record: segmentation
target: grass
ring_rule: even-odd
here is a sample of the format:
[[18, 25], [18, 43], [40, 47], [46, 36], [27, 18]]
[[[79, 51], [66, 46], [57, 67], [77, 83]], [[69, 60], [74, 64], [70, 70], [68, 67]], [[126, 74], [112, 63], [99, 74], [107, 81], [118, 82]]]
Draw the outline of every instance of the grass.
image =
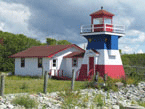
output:
[[81, 96], [79, 91], [75, 93], [70, 90], [65, 90], [65, 92], [60, 92], [58, 95], [63, 99], [61, 107], [64, 109], [72, 109], [76, 107], [74, 106], [79, 106], [78, 100]]
[[97, 94], [94, 98], [93, 100], [96, 104], [97, 107], [101, 107], [105, 105], [103, 99], [103, 95], [101, 94]]
[[[76, 105], [77, 106], [80, 107], [84, 109], [85, 107], [85, 109], [88, 108], [88, 103], [90, 99], [88, 98], [90, 98], [88, 94], [89, 93], [87, 93], [83, 95], [80, 94], [80, 91], [74, 92], [70, 90], [66, 90], [62, 92], [59, 92], [58, 94], [61, 99], [62, 97], [62, 103], [61, 105], [62, 109], [74, 109]], [[94, 94], [93, 97], [92, 101], [93, 101], [90, 105], [89, 107], [92, 109], [94, 109], [94, 107], [101, 107], [105, 105], [104, 98], [105, 97], [101, 94]]]
[[38, 105], [37, 101], [33, 99], [28, 96], [18, 96], [20, 97], [16, 97], [12, 102], [12, 104], [19, 105], [23, 106], [28, 109], [29, 107], [29, 109], [32, 108], [36, 108]]
[[[118, 87], [114, 85], [116, 84], [114, 83], [121, 81], [120, 79], [113, 79], [108, 76], [107, 80], [105, 82], [104, 79], [101, 77], [99, 77], [97, 83], [97, 85], [94, 85], [94, 84], [96, 81], [94, 79], [87, 83], [86, 87], [95, 88], [102, 89], [106, 91], [109, 91], [111, 89], [116, 92], [117, 90], [118, 92]], [[107, 86], [103, 86], [102, 83], [105, 83], [106, 85]]]
[[[16, 93], [26, 93], [24, 92], [30, 93], [34, 93], [43, 92], [43, 84], [44, 80], [42, 78], [34, 77], [29, 77], [13, 76], [7, 76], [5, 79], [5, 94]], [[59, 80], [48, 79], [47, 93], [48, 92], [62, 91], [71, 87], [71, 81], [67, 81]], [[85, 87], [86, 82], [84, 81], [75, 81], [74, 90], [82, 89], [86, 88]]]
[[143, 102], [139, 101], [138, 104], [141, 106], [145, 107], [145, 101]]
[[[17, 76], [6, 76], [5, 79], [5, 94], [16, 93], [34, 93], [43, 92], [43, 83], [44, 81], [42, 77], [41, 78], [39, 77], [33, 77], [25, 76], [27, 77]], [[52, 79], [48, 79], [48, 83], [47, 92], [64, 91], [62, 90], [69, 89], [71, 86], [71, 81], [56, 80]], [[114, 83], [120, 81], [124, 82], [128, 84], [137, 84], [138, 80], [137, 82], [134, 78], [128, 78], [125, 80], [113, 79], [109, 78], [106, 82], [107, 86], [104, 87], [104, 90], [108, 90], [113, 89], [111, 90], [117, 91], [118, 88], [114, 85]], [[94, 83], [94, 79], [93, 81], [75, 81], [74, 90], [76, 90], [88, 88], [91, 87], [89, 88], [94, 88], [93, 83]], [[98, 82], [99, 83], [105, 82], [104, 81], [100, 76]], [[100, 88], [99, 85], [98, 88]]]

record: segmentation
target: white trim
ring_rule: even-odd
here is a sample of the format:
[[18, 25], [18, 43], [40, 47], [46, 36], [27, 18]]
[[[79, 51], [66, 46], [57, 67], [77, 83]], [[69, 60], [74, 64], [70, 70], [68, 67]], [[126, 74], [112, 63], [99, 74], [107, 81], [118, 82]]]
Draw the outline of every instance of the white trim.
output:
[[[121, 25], [108, 24], [104, 23], [102, 24], [98, 24], [86, 25], [82, 25], [81, 28], [81, 33], [83, 34], [87, 33], [91, 33], [95, 31], [93, 30], [96, 29], [102, 28], [103, 30], [101, 31], [107, 31], [106, 28], [108, 29], [112, 29], [112, 31], [111, 32], [119, 34], [117, 33], [122, 34], [126, 33], [125, 32], [125, 26]], [[103, 26], [95, 27], [94, 26], [94, 25], [98, 26], [96, 25], [101, 25]], [[107, 25], [112, 25], [112, 27], [108, 27]]]
[[90, 33], [81, 33], [79, 34], [83, 36], [94, 35], [105, 34], [114, 35], [121, 36], [125, 36], [125, 34], [114, 33], [110, 32], [94, 32]]

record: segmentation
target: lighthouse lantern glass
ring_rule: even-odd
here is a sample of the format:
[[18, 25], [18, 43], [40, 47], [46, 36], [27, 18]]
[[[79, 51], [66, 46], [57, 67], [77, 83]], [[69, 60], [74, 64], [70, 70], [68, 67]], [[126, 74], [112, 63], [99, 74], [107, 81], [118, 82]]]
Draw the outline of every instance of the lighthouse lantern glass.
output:
[[93, 24], [103, 24], [103, 19], [101, 18], [94, 18], [93, 20]]
[[111, 19], [104, 18], [104, 24], [111, 24]]

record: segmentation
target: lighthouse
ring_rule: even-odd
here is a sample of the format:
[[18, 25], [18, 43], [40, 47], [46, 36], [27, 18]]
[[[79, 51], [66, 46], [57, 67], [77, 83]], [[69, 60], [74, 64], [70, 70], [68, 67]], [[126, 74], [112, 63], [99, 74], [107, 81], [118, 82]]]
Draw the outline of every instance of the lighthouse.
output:
[[95, 12], [91, 14], [90, 13], [91, 19], [91, 24], [87, 25], [82, 25], [81, 28], [81, 36], [82, 36], [87, 39], [88, 43], [84, 56], [82, 64], [80, 71], [80, 78], [78, 79], [82, 80], [86, 79], [90, 74], [94, 74], [95, 72], [99, 72], [100, 76], [104, 76], [104, 73], [112, 78], [120, 78], [125, 76], [124, 68], [123, 67], [121, 58], [120, 53], [118, 47], [118, 41], [121, 37], [125, 36], [125, 27], [121, 25], [117, 25], [113, 24], [113, 16], [115, 15], [103, 9], [103, 7], [101, 7], [101, 10]]

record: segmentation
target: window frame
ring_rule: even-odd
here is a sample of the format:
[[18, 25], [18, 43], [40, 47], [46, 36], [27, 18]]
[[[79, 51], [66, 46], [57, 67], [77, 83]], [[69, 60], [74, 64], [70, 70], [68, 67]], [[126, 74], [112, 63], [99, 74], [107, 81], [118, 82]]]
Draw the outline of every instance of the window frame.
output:
[[103, 18], [94, 18], [93, 20], [93, 24], [97, 24], [95, 25], [99, 24], [103, 24]]
[[111, 25], [112, 23], [112, 19], [108, 18], [104, 18], [104, 24], [107, 24]]
[[[78, 67], [78, 58], [72, 58], [72, 67]], [[76, 60], [76, 62], [73, 61]], [[76, 64], [76, 65], [75, 66], [75, 64]]]
[[[52, 62], [52, 66], [53, 68], [57, 67], [57, 60], [58, 59], [53, 59]], [[55, 64], [54, 61], [54, 60], [55, 60]], [[54, 67], [54, 65], [55, 65], [55, 66]]]
[[43, 62], [42, 63], [42, 58], [38, 58], [38, 68], [42, 68]]
[[21, 67], [25, 67], [25, 58], [21, 58]]

